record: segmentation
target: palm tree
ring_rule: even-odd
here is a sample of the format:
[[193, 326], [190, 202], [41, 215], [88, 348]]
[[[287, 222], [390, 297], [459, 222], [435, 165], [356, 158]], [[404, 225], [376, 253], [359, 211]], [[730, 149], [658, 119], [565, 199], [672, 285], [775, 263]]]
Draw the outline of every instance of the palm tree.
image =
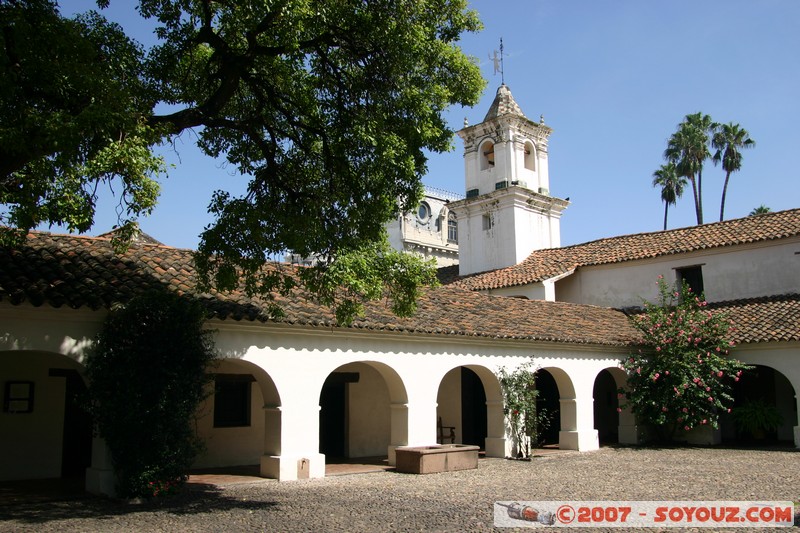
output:
[[772, 209], [762, 204], [758, 207], [753, 209], [749, 214], [748, 216], [755, 216], [763, 214], [770, 213]]
[[727, 188], [731, 174], [734, 172], [739, 171], [741, 167], [742, 157], [740, 150], [750, 148], [755, 146], [755, 141], [750, 138], [748, 132], [739, 125], [731, 122], [720, 126], [718, 130], [714, 133], [712, 140], [712, 146], [717, 150], [713, 156], [713, 160], [715, 164], [722, 162], [722, 167], [726, 174], [722, 193], [720, 213], [720, 221], [723, 221]]
[[681, 197], [687, 184], [686, 177], [678, 175], [676, 167], [674, 163], [668, 162], [653, 173], [653, 187], [661, 187], [661, 198], [665, 204], [664, 225], [663, 230], [667, 229], [668, 211], [669, 205], [676, 205], [677, 200]]
[[699, 112], [685, 116], [685, 121], [678, 125], [678, 130], [670, 137], [664, 156], [666, 160], [675, 164], [678, 175], [688, 178], [692, 185], [692, 190], [694, 198], [696, 215], [698, 224], [703, 224], [702, 195], [702, 168], [704, 163], [711, 155], [708, 147], [709, 139], [709, 134], [714, 132], [717, 127], [709, 115], [704, 115]]

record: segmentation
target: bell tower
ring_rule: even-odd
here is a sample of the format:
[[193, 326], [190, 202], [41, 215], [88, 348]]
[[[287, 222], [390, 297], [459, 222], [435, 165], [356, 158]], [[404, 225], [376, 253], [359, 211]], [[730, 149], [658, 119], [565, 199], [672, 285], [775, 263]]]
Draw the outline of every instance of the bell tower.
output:
[[465, 127], [457, 132], [464, 144], [466, 199], [448, 204], [458, 219], [459, 251], [459, 274], [464, 275], [507, 267], [522, 262], [533, 250], [560, 247], [560, 217], [563, 210], [569, 205], [569, 201], [549, 196], [548, 138], [552, 131], [542, 119], [537, 123], [525, 116], [506, 85], [502, 83], [487, 114], [481, 123]]

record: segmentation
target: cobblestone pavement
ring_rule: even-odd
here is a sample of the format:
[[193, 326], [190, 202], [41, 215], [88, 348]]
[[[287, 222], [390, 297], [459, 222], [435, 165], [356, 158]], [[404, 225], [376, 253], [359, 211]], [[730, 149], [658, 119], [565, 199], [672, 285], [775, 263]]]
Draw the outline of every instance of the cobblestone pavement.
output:
[[90, 497], [43, 499], [32, 498], [11, 502], [0, 498], [0, 531], [282, 531], [492, 531], [494, 501], [579, 500], [760, 500], [795, 502], [795, 529], [800, 525], [800, 450], [752, 450], [709, 448], [643, 449], [618, 447], [591, 452], [566, 452], [535, 458], [530, 462], [495, 459], [481, 459], [477, 470], [425, 475], [400, 474], [392, 471], [281, 483], [270, 479], [219, 485], [192, 484], [181, 494], [163, 502], [134, 503]]

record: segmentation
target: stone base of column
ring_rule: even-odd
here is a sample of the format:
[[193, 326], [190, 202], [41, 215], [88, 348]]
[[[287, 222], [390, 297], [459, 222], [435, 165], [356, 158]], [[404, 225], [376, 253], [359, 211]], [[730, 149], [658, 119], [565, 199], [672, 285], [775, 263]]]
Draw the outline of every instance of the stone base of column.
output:
[[800, 448], [800, 426], [794, 426], [793, 430], [794, 436], [794, 444], [796, 448]]
[[111, 454], [104, 440], [98, 437], [94, 437], [92, 442], [91, 465], [86, 471], [85, 490], [92, 494], [111, 497], [116, 497], [116, 481]]
[[591, 430], [559, 431], [559, 448], [563, 450], [567, 450], [590, 451], [599, 449], [599, 440], [597, 430], [593, 429]]
[[260, 475], [264, 477], [276, 479], [280, 481], [287, 481], [303, 479], [320, 478], [325, 477], [325, 455], [316, 453], [303, 456], [285, 456], [287, 455], [275, 456], [265, 455], [261, 457], [260, 466]]
[[102, 496], [112, 497], [116, 497], [116, 479], [113, 470], [110, 469], [90, 467], [86, 469], [85, 484], [85, 490], [91, 494]]
[[486, 457], [495, 457], [502, 458], [506, 457], [506, 439], [502, 437], [485, 437], [485, 453]]

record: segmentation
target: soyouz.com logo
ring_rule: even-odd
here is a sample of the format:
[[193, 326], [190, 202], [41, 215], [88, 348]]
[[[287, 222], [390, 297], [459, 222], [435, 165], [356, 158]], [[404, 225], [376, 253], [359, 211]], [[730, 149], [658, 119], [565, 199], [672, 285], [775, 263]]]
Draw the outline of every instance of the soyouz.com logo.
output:
[[683, 527], [791, 527], [794, 522], [794, 506], [793, 502], [761, 501], [523, 501], [501, 501], [494, 504], [494, 526], [499, 527]]

